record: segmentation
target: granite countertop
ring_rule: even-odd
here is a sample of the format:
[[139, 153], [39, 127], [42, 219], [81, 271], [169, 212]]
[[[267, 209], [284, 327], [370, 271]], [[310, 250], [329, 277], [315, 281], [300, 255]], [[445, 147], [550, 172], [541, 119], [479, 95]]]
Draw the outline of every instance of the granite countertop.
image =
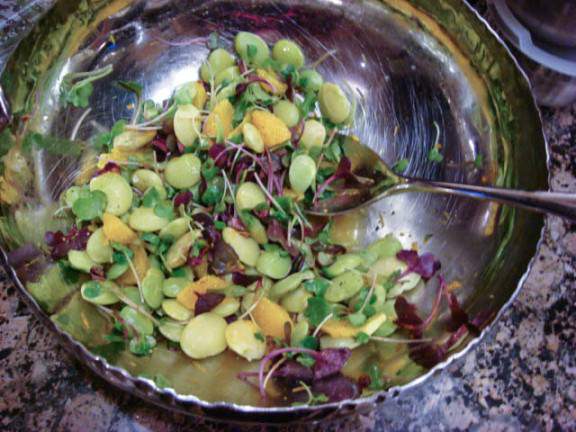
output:
[[[466, 355], [428, 381], [425, 386], [418, 386], [387, 402], [368, 415], [348, 418], [341, 422], [298, 428], [291, 426], [290, 430], [420, 430], [556, 430], [576, 428], [576, 244], [576, 225], [551, 216], [548, 220], [544, 241], [536, 257], [535, 264], [520, 294], [483, 341]], [[115, 389], [88, 371], [58, 345], [56, 338], [41, 325], [19, 299], [15, 288], [2, 269], [0, 278], [0, 430], [117, 431], [122, 430], [225, 430], [226, 426], [168, 412]], [[576, 105], [561, 110], [543, 109], [544, 127], [552, 155], [553, 190], [576, 192]], [[245, 430], [263, 430], [256, 426]]]

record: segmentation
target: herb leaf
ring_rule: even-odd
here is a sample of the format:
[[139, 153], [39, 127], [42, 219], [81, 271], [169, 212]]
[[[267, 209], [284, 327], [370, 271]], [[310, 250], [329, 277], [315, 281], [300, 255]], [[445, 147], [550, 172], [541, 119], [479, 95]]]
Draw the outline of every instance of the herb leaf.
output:
[[107, 201], [106, 195], [100, 191], [87, 191], [85, 195], [75, 200], [72, 206], [72, 211], [80, 221], [90, 221], [98, 217], [101, 217], [106, 207]]
[[83, 147], [78, 141], [71, 141], [67, 139], [50, 136], [35, 132], [31, 132], [26, 135], [23, 142], [22, 147], [24, 151], [29, 153], [32, 149], [45, 150], [51, 154], [65, 156], [78, 156], [82, 153]]
[[407, 168], [409, 163], [408, 159], [404, 158], [400, 160], [399, 160], [393, 165], [392, 169], [396, 174], [400, 174], [404, 173]]
[[325, 299], [321, 297], [312, 297], [308, 299], [308, 304], [306, 309], [304, 313], [309, 320], [310, 324], [314, 326], [318, 326], [332, 311], [331, 307]]
[[435, 145], [430, 151], [428, 156], [428, 160], [432, 162], [436, 162], [439, 163], [443, 161], [444, 157], [439, 151], [437, 147]]

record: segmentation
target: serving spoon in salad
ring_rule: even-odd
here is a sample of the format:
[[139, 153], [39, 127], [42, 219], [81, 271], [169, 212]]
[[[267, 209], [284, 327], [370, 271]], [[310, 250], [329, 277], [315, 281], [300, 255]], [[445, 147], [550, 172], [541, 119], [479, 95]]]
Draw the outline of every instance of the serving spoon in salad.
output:
[[318, 199], [305, 211], [309, 214], [323, 216], [334, 216], [344, 214], [370, 205], [395, 194], [409, 192], [425, 192], [461, 196], [486, 201], [494, 201], [516, 207], [576, 220], [576, 194], [544, 191], [529, 191], [428, 180], [399, 175], [392, 170], [373, 150], [350, 137], [344, 137], [343, 150], [349, 166], [342, 169], [342, 174], [334, 176], [346, 179], [346, 186], [336, 189], [328, 198]]

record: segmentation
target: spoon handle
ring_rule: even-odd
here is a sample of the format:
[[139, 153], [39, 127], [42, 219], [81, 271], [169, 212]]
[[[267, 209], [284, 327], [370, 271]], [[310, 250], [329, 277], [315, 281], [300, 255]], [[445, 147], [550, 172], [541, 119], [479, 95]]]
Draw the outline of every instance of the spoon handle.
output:
[[461, 184], [446, 182], [421, 180], [415, 179], [405, 179], [405, 182], [392, 188], [388, 194], [384, 193], [383, 195], [405, 191], [419, 191], [445, 194], [461, 196], [482, 200], [496, 201], [501, 203], [534, 211], [551, 214], [570, 219], [576, 220], [576, 193], [566, 193], [542, 191], [527, 191], [472, 185]]

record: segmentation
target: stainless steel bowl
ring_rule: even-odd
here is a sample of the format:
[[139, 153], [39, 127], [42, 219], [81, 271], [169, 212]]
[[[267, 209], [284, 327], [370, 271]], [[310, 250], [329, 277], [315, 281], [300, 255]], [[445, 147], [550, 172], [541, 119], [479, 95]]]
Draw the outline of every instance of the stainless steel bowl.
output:
[[[237, 30], [255, 31], [271, 42], [282, 35], [299, 41], [311, 60], [335, 48], [339, 52], [319, 67], [333, 81], [347, 81], [358, 94], [361, 108], [356, 119], [356, 134], [391, 162], [404, 157], [410, 159], [408, 173], [422, 177], [532, 189], [547, 189], [547, 155], [539, 117], [526, 80], [504, 46], [476, 13], [460, 0], [372, 0], [202, 1], [61, 0], [14, 53], [1, 80], [15, 115], [13, 130], [19, 134], [33, 129], [67, 137], [82, 112], [59, 107], [58, 90], [62, 76], [73, 70], [87, 70], [113, 63], [115, 73], [95, 85], [90, 116], [79, 134], [85, 139], [100, 127], [130, 115], [128, 96], [111, 84], [117, 79], [144, 81], [146, 96], [159, 100], [168, 97], [173, 87], [194, 77], [207, 49], [204, 42], [211, 31], [219, 31], [228, 41]], [[537, 247], [543, 225], [542, 216], [463, 199], [416, 194], [392, 197], [358, 217], [353, 229], [361, 243], [391, 231], [398, 233], [407, 247], [416, 240], [443, 260], [445, 276], [462, 282], [457, 294], [469, 314], [490, 313], [486, 325], [495, 320], [516, 294]], [[249, 386], [237, 386], [234, 375], [244, 362], [229, 354], [197, 363], [163, 348], [150, 358], [119, 357], [112, 365], [89, 351], [101, 341], [99, 315], [72, 295], [53, 307], [52, 320], [23, 286], [34, 274], [32, 266], [13, 263], [6, 266], [33, 310], [82, 362], [114, 385], [170, 409], [221, 420], [280, 423], [321, 419], [367, 409], [412, 385], [431, 379], [432, 370], [408, 384], [366, 398], [312, 407], [266, 406]], [[29, 240], [41, 245], [44, 228], [52, 223], [56, 197], [76, 176], [79, 160], [37, 152], [28, 160], [34, 177], [23, 200], [12, 206], [2, 206], [2, 245], [5, 252]], [[434, 122], [440, 126], [445, 164], [429, 163], [427, 153], [435, 138]], [[135, 376], [156, 371], [170, 378], [176, 389], [160, 389], [150, 380]], [[463, 353], [475, 342], [470, 336], [435, 371]], [[424, 291], [415, 300], [425, 309], [430, 307], [432, 293]], [[472, 162], [480, 155], [486, 160], [481, 171]], [[434, 329], [439, 335], [444, 331], [442, 318]]]

